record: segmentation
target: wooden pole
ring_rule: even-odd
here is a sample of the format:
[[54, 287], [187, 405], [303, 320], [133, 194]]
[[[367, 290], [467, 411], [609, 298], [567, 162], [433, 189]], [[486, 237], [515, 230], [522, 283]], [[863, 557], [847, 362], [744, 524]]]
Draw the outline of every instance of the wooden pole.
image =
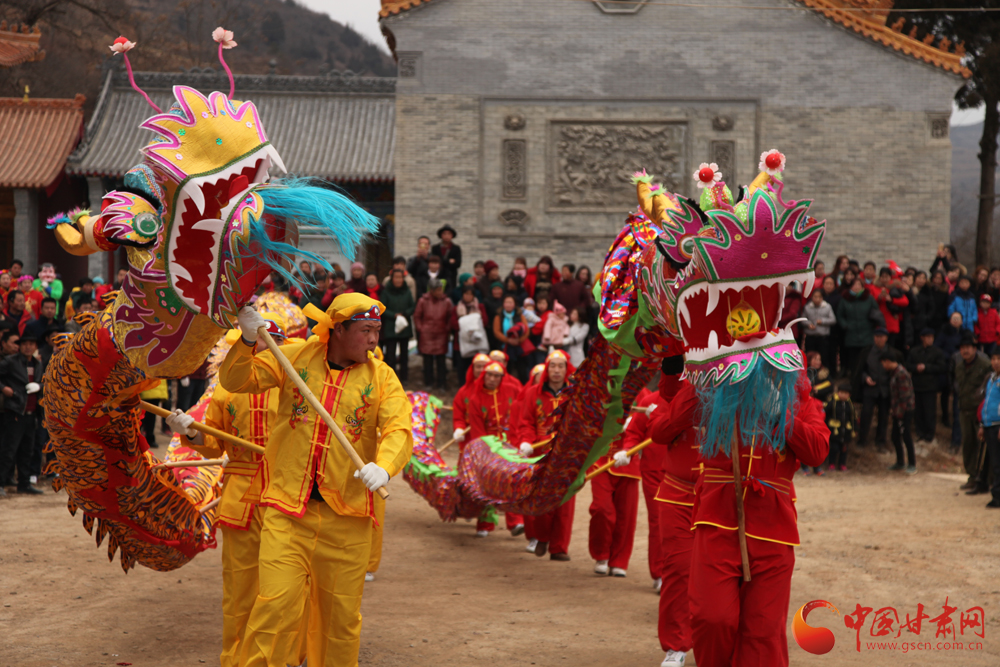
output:
[[443, 446], [438, 450], [437, 450], [439, 454], [442, 453], [454, 444], [455, 444], [456, 440], [457, 439], [453, 439], [449, 441]]
[[[326, 424], [355, 466], [360, 471], [365, 464], [329, 413], [313, 393], [272, 338], [266, 328], [262, 326], [258, 330], [258, 335], [265, 343], [288, 377], [296, 386], [303, 397], [323, 420]], [[385, 487], [381, 487], [376, 491], [383, 499], [387, 499], [389, 495]]]
[[205, 459], [201, 460], [188, 460], [164, 462], [153, 467], [153, 470], [165, 468], [183, 468], [196, 467], [219, 466], [223, 466], [229, 461], [226, 459]]
[[447, 411], [453, 410], [453, 406], [442, 406], [438, 409], [443, 410], [449, 410]]
[[221, 496], [217, 497], [217, 498], [203, 506], [204, 507], [199, 508], [199, 513], [203, 514], [209, 511], [217, 506], [221, 502], [222, 498]]
[[[602, 465], [585, 476], [588, 481], [612, 468], [614, 464], [613, 460]], [[629, 457], [633, 456], [653, 442], [651, 438], [644, 441], [627, 451]]]
[[738, 537], [742, 563], [744, 581], [748, 583], [751, 579], [745, 529], [744, 503], [742, 485], [742, 477], [740, 469], [740, 457], [738, 436], [734, 426], [731, 449], [731, 454], [736, 501], [738, 525]]
[[632, 412], [647, 414], [648, 410], [648, 407], [640, 406], [633, 405], [631, 409]]
[[543, 447], [548, 444], [554, 439], [555, 435], [547, 437], [540, 441], [531, 445], [533, 450], [537, 450]]
[[[251, 451], [262, 454], [265, 452], [265, 448], [225, 432], [211, 427], [196, 421], [191, 424], [191, 428]], [[171, 411], [144, 401], [140, 400], [139, 405], [145, 410], [153, 413], [164, 418], [170, 417], [173, 413]]]

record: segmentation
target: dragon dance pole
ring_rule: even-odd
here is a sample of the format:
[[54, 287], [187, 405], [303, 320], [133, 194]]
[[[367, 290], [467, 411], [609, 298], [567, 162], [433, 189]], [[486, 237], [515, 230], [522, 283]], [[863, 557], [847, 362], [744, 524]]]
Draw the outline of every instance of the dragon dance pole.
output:
[[[193, 429], [251, 451], [262, 454], [265, 452], [264, 447], [255, 444], [227, 433], [198, 422], [194, 422], [191, 426]], [[170, 417], [173, 413], [171, 411], [149, 403], [145, 401], [139, 400], [140, 407], [147, 411], [155, 414], [164, 418]]]
[[[360, 471], [365, 464], [329, 413], [315, 396], [273, 339], [265, 327], [260, 327], [257, 334], [265, 343], [288, 377], [295, 385], [301, 394], [326, 424], [355, 466]], [[381, 498], [387, 499], [389, 495], [385, 487], [381, 487], [376, 491]]]
[[[599, 475], [605, 472], [614, 466], [614, 461], [612, 460], [602, 465], [586, 475], [586, 480], [590, 480]], [[630, 458], [652, 443], [652, 439], [649, 438], [627, 451], [627, 454]]]
[[456, 441], [457, 440], [453, 438], [453, 439], [449, 441], [443, 446], [438, 450], [437, 450], [439, 454], [445, 451], [453, 445]]
[[751, 578], [746, 538], [743, 494], [740, 467], [739, 440], [735, 429], [734, 429], [731, 448], [731, 457], [733, 465], [733, 475], [736, 500], [738, 527], [738, 537], [742, 563], [744, 581], [749, 582]]

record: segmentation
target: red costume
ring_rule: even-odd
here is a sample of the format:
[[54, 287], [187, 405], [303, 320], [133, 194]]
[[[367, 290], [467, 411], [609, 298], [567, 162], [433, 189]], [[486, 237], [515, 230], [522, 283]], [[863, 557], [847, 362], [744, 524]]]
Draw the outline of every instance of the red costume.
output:
[[[784, 452], [776, 452], [757, 441], [739, 436], [739, 447], [751, 581], [743, 583], [731, 458], [723, 452], [704, 462], [704, 469], [697, 481], [692, 512], [694, 535], [689, 585], [692, 636], [696, 660], [700, 667], [718, 667], [734, 665], [788, 665], [786, 630], [791, 578], [794, 564], [794, 547], [799, 543], [792, 477], [801, 464], [816, 466], [822, 464], [828, 453], [829, 433], [820, 401], [810, 397], [807, 382], [799, 385], [799, 408], [789, 426]], [[692, 389], [682, 390], [671, 404], [671, 414], [694, 413], [698, 400]]]
[[650, 432], [654, 442], [646, 451], [662, 457], [664, 471], [655, 496], [663, 565], [658, 618], [658, 636], [663, 650], [686, 652], [692, 648], [691, 617], [689, 609], [689, 579], [694, 533], [692, 529], [692, 512], [695, 501], [695, 487], [702, 467], [694, 419], [698, 404], [698, 398], [694, 387], [688, 383], [679, 381], [677, 376], [665, 376], [661, 383], [661, 391], [675, 395], [668, 405], [659, 405], [650, 418]]
[[[503, 368], [498, 362], [491, 362], [474, 382], [468, 396], [465, 417], [469, 427], [464, 442], [487, 436], [493, 436], [506, 440], [507, 433], [512, 430], [512, 422], [514, 403], [520, 388], [501, 380], [500, 386], [491, 391], [486, 389], [484, 383], [488, 372], [503, 372]], [[523, 516], [510, 513], [505, 513], [506, 525], [509, 531], [524, 523]], [[494, 527], [493, 523], [480, 520], [477, 525], [477, 531], [492, 531]]]
[[467, 370], [465, 382], [456, 393], [453, 400], [452, 413], [453, 428], [456, 430], [462, 429], [466, 434], [463, 440], [459, 444], [459, 449], [460, 453], [464, 450], [465, 442], [469, 441], [468, 430], [467, 410], [470, 396], [476, 377], [474, 377], [474, 367], [476, 363], [482, 361], [489, 362], [489, 358], [486, 354], [479, 353], [474, 356], [472, 362]]
[[[633, 548], [637, 517], [640, 481], [641, 477], [639, 456], [632, 456], [628, 464], [620, 467], [613, 466], [604, 473], [597, 475], [591, 480], [592, 502], [590, 507], [589, 548], [591, 556], [595, 561], [607, 562], [608, 567], [627, 570]], [[615, 453], [627, 450], [639, 444], [645, 439], [646, 423], [638, 424], [635, 419], [641, 414], [634, 412], [623, 435], [611, 443], [608, 454], [595, 461], [595, 468], [613, 461]]]
[[[555, 411], [563, 399], [548, 386], [548, 360], [545, 369], [540, 373], [538, 382], [525, 388], [517, 413], [518, 418], [514, 430], [515, 442], [534, 444], [548, 437], [553, 432]], [[529, 517], [530, 521], [526, 525], [526, 534], [529, 539], [537, 539], [540, 544], [545, 543], [549, 552], [554, 555], [567, 554], [571, 536], [575, 502], [575, 495], [557, 508], [539, 516]], [[563, 359], [567, 359], [567, 382], [569, 376], [576, 369], [569, 363], [565, 354], [560, 352]]]

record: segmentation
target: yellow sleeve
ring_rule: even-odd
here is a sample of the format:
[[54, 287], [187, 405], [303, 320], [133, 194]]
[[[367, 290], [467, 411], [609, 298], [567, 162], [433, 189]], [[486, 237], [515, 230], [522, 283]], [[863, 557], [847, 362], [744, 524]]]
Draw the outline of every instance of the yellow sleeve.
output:
[[381, 433], [376, 460], [376, 464], [386, 470], [391, 477], [401, 471], [411, 457], [413, 447], [412, 432], [412, 406], [395, 374], [388, 366], [383, 364], [381, 368], [381, 393], [378, 416], [378, 427]]
[[230, 349], [220, 368], [219, 381], [223, 388], [232, 393], [262, 393], [267, 390], [280, 385], [284, 379], [284, 373], [269, 349], [254, 355], [254, 350], [240, 339]]
[[[225, 418], [224, 403], [229, 394], [217, 386], [215, 391], [206, 408], [203, 423], [214, 428], [228, 432]], [[213, 436], [203, 433], [203, 445], [197, 445], [190, 441], [185, 435], [181, 435], [182, 444], [186, 445], [206, 458], [220, 458], [224, 452], [224, 446], [222, 442]]]

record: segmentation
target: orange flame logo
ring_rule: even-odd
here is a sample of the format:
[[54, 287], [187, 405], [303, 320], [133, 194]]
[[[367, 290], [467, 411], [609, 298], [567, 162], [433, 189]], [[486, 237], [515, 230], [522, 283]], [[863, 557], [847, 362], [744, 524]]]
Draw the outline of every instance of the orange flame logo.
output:
[[814, 600], [803, 605], [794, 615], [792, 623], [792, 635], [800, 647], [810, 653], [819, 655], [827, 653], [833, 648], [835, 640], [834, 634], [829, 629], [822, 627], [814, 627], [807, 624], [806, 618], [811, 611], [819, 607], [826, 607], [839, 615], [839, 610], [830, 602], [823, 600]]

